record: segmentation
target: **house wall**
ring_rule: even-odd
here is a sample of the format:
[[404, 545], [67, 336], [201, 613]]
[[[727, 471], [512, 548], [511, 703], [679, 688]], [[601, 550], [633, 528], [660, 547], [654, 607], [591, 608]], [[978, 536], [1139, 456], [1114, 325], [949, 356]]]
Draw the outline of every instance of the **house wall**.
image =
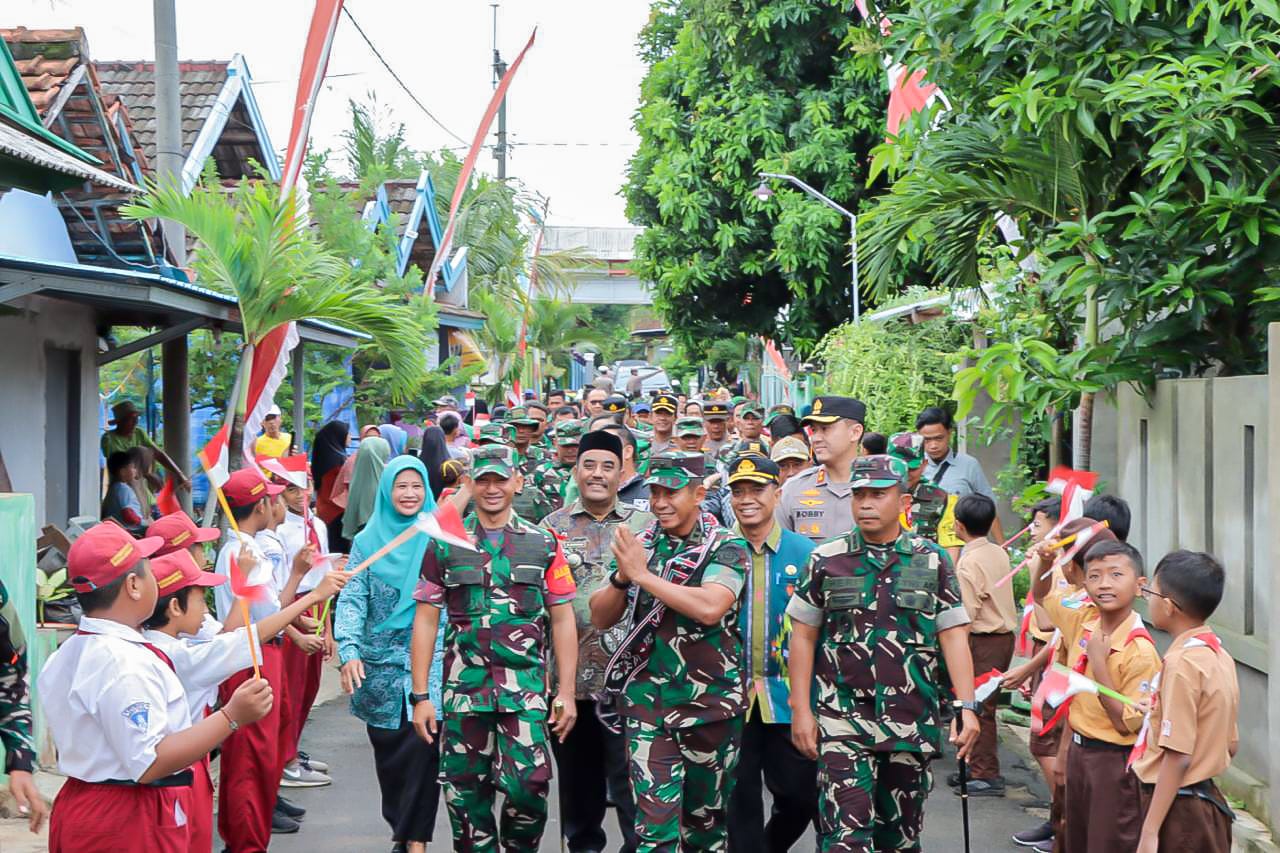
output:
[[6, 367], [0, 374], [0, 449], [15, 491], [33, 495], [37, 527], [52, 522], [63, 524], [67, 518], [46, 516], [47, 454], [59, 450], [47, 441], [51, 428], [56, 435], [58, 424], [50, 424], [50, 419], [64, 416], [48, 409], [47, 347], [76, 351], [79, 356], [79, 438], [78, 514], [97, 516], [99, 510], [98, 377], [96, 362], [97, 337], [91, 309], [41, 297], [29, 297], [14, 314], [0, 314], [0, 363]]

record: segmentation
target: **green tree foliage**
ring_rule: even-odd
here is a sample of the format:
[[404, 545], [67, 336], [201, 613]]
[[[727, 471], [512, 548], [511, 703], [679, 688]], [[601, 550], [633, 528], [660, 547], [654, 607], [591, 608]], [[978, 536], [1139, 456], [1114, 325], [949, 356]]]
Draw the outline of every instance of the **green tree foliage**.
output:
[[855, 212], [866, 195], [868, 154], [883, 135], [886, 98], [884, 71], [873, 37], [850, 0], [659, 0], [640, 39], [640, 54], [649, 64], [634, 125], [641, 140], [623, 189], [630, 219], [647, 227], [636, 243], [636, 273], [656, 285], [656, 301], [683, 345], [700, 354], [710, 342], [738, 332], [765, 334], [792, 342], [803, 351], [850, 314], [849, 223], [841, 214], [782, 184], [774, 187], [776, 195], [764, 201], [752, 197], [760, 170], [795, 174]]

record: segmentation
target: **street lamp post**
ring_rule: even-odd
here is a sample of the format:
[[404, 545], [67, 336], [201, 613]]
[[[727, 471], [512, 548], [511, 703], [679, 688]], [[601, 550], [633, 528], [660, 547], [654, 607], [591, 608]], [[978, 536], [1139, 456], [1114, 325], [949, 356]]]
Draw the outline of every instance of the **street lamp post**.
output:
[[857, 252], [857, 219], [856, 215], [824, 194], [802, 180], [790, 174], [761, 172], [759, 186], [753, 191], [753, 195], [760, 200], [768, 199], [774, 194], [768, 183], [768, 179], [785, 180], [848, 218], [850, 222], [851, 250], [851, 299], [853, 315], [853, 320], [856, 324], [860, 319], [860, 301], [859, 272]]

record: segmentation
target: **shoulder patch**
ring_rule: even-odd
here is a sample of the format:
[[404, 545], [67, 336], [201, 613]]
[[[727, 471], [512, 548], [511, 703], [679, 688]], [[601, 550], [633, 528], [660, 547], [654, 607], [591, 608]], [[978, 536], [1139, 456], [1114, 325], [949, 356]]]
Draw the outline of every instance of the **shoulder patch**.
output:
[[746, 548], [740, 540], [730, 539], [720, 546], [715, 553], [715, 560], [720, 563], [736, 565], [749, 564], [749, 556]]
[[812, 553], [813, 555], [823, 557], [830, 557], [849, 552], [848, 543], [846, 537], [842, 536], [830, 539], [816, 546]]
[[126, 707], [121, 713], [131, 726], [137, 730], [144, 733], [148, 730], [150, 703], [146, 702], [135, 702]]

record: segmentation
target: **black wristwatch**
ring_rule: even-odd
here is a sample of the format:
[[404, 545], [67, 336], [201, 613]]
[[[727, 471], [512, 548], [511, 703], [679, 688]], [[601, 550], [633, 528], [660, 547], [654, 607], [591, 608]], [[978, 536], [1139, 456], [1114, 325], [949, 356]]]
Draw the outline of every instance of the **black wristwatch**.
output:
[[620, 580], [617, 569], [615, 569], [608, 577], [609, 584], [616, 589], [625, 591], [630, 588], [631, 582], [627, 581], [625, 582]]
[[430, 697], [429, 693], [419, 693], [409, 692], [409, 699], [410, 703], [413, 707], [422, 702], [426, 702], [430, 701]]
[[982, 711], [982, 705], [975, 701], [957, 701], [955, 704], [962, 710], [967, 710], [980, 715]]

